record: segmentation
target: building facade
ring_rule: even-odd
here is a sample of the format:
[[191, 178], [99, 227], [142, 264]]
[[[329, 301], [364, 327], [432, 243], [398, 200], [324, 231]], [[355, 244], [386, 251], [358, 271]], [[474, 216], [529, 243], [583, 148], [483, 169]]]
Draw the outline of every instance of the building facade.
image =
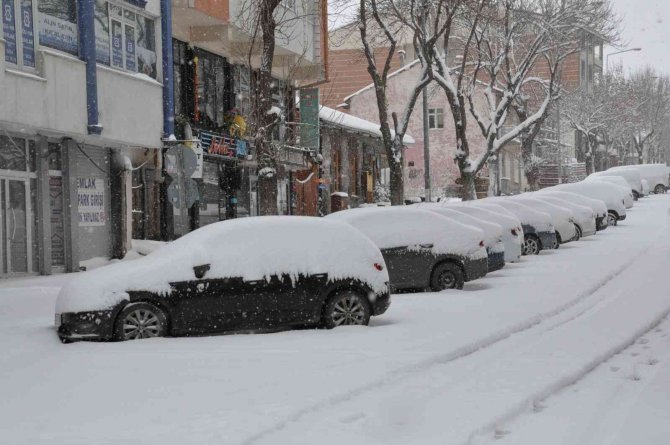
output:
[[[155, 189], [159, 180], [162, 130], [161, 4], [156, 0], [79, 2], [75, 0], [2, 0], [3, 19], [0, 39], [0, 276], [78, 270], [93, 258], [123, 255], [133, 232], [133, 177], [142, 173], [149, 189]], [[146, 201], [148, 209], [156, 206]]]

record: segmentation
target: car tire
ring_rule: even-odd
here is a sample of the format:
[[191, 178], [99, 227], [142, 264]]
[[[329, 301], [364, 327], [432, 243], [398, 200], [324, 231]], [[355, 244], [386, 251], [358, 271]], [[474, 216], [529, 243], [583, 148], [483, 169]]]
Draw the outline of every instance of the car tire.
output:
[[581, 239], [582, 235], [582, 231], [579, 225], [575, 224], [575, 228], [576, 234], [574, 239], [575, 241], [579, 241]]
[[661, 194], [666, 193], [666, 189], [664, 185], [660, 184], [658, 184], [654, 189], [654, 193], [657, 194]]
[[438, 292], [447, 289], [462, 289], [465, 281], [465, 277], [462, 269], [457, 264], [450, 262], [445, 262], [437, 265], [434, 269], [431, 275], [430, 288], [433, 292]]
[[640, 196], [638, 192], [633, 190], [632, 192], [633, 194], [634, 201], [638, 201], [640, 197]]
[[608, 225], [611, 226], [617, 226], [618, 224], [618, 216], [613, 212], [608, 212], [608, 217], [607, 215], [608, 221]]
[[556, 235], [557, 241], [555, 245], [554, 244], [554, 249], [558, 249], [563, 242], [559, 232], [557, 231], [556, 230]]
[[119, 314], [116, 320], [114, 332], [114, 338], [120, 341], [159, 337], [164, 337], [167, 333], [167, 317], [164, 311], [151, 303], [139, 302], [141, 303], [131, 303], [124, 307]]
[[540, 240], [535, 235], [531, 234], [524, 235], [523, 255], [538, 255], [541, 250]]
[[337, 292], [329, 298], [324, 308], [322, 324], [329, 329], [345, 325], [368, 325], [371, 315], [371, 311], [369, 302], [366, 297], [355, 291], [351, 290], [345, 290]]

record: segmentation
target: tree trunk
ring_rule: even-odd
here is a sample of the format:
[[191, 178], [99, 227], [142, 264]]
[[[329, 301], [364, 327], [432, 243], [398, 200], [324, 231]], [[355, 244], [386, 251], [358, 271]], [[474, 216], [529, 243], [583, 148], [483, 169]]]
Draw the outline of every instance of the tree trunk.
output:
[[259, 23], [262, 34], [262, 48], [261, 61], [256, 89], [257, 104], [255, 112], [257, 127], [255, 138], [255, 145], [258, 164], [258, 177], [259, 211], [261, 216], [278, 214], [277, 197], [277, 162], [276, 155], [270, 140], [276, 116], [268, 113], [272, 106], [272, 100], [270, 88], [272, 81], [272, 68], [274, 59], [276, 22], [274, 16], [274, 12], [281, 0], [264, 1], [259, 2]]
[[404, 178], [403, 165], [401, 161], [400, 163], [394, 162], [389, 162], [390, 172], [390, 197], [392, 206], [400, 205], [404, 205]]
[[461, 176], [460, 178], [462, 182], [461, 197], [464, 201], [468, 201], [477, 200], [476, 187], [476, 181], [475, 183], [476, 174], [471, 172], [467, 172], [461, 171]]

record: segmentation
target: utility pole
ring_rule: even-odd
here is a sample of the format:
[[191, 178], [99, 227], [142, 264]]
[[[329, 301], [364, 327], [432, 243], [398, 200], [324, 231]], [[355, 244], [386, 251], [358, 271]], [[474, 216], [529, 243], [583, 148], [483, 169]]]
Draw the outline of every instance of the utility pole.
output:
[[432, 198], [431, 193], [430, 161], [429, 125], [428, 118], [428, 92], [427, 87], [422, 90], [423, 106], [423, 126], [424, 148], [424, 163], [425, 195], [426, 202], [431, 202]]

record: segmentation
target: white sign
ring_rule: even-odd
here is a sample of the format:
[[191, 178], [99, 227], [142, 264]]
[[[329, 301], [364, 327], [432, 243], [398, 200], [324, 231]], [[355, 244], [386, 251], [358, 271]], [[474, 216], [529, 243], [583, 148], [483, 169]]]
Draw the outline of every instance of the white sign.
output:
[[196, 153], [197, 159], [196, 168], [194, 172], [190, 177], [194, 179], [199, 179], [203, 178], [203, 174], [204, 152], [199, 140], [198, 142], [193, 144], [192, 149]]
[[104, 179], [93, 177], [87, 177], [83, 178], [77, 178], [78, 212], [79, 227], [105, 226], [107, 220], [107, 216], [105, 212], [106, 199], [105, 198], [105, 184]]

